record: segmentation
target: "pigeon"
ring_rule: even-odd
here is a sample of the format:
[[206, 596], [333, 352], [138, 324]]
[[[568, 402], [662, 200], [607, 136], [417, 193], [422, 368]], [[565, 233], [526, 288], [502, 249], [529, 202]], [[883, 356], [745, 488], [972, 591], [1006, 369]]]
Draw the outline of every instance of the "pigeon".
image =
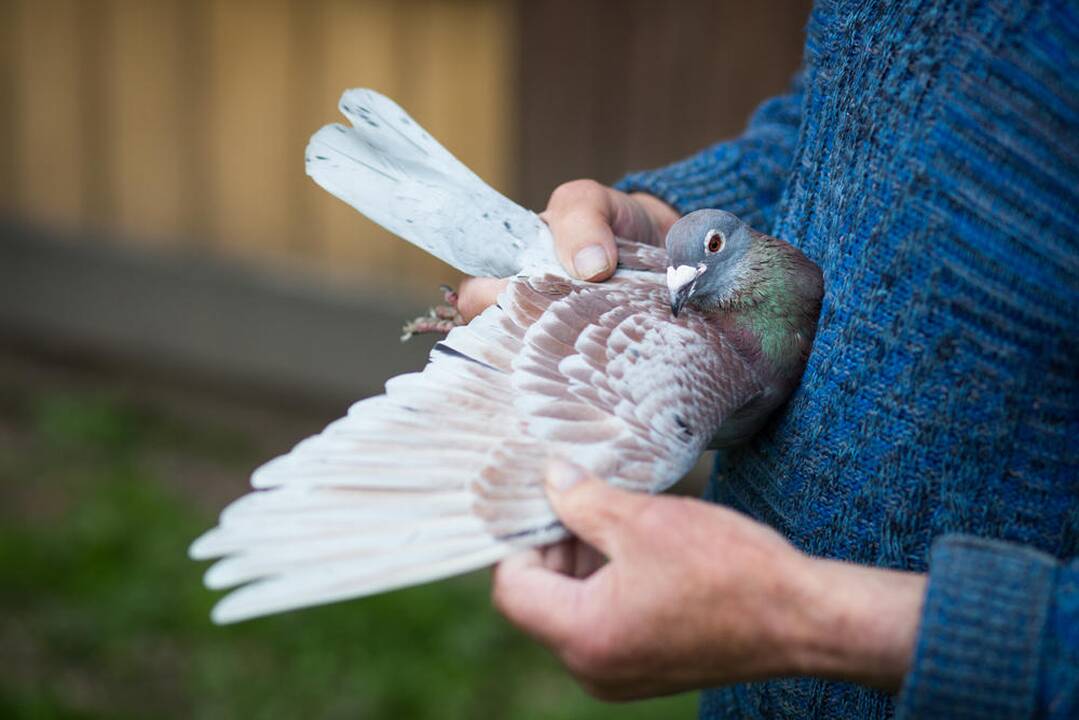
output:
[[813, 341], [824, 284], [819, 268], [790, 244], [753, 230], [729, 212], [705, 209], [686, 214], [669, 229], [665, 249], [618, 239], [619, 265], [613, 277], [602, 284], [573, 280], [557, 262], [551, 233], [541, 218], [500, 195], [449, 153], [395, 103], [370, 89], [346, 90], [338, 106], [351, 125], [330, 124], [315, 133], [306, 150], [306, 170], [315, 182], [384, 227], [471, 276], [512, 277], [496, 304], [436, 342], [424, 370], [389, 379], [384, 394], [359, 401], [340, 419], [252, 473], [252, 491], [223, 509], [218, 525], [192, 543], [193, 559], [217, 559], [204, 576], [209, 589], [234, 589], [216, 604], [211, 617], [218, 624], [369, 595], [479, 569], [518, 551], [569, 537], [545, 498], [542, 480], [550, 457], [569, 459], [621, 488], [654, 494], [681, 480], [706, 449], [742, 444], [797, 387]]

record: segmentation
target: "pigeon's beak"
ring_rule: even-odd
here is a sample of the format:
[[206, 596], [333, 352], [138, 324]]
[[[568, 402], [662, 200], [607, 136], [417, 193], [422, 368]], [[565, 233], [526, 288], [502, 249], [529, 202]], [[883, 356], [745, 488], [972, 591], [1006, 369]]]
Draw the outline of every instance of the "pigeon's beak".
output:
[[695, 288], [697, 280], [705, 271], [707, 266], [702, 263], [695, 268], [687, 265], [667, 268], [667, 282], [670, 295], [670, 305], [673, 316], [677, 317], [685, 304], [692, 294]]
[[692, 284], [683, 286], [676, 291], [672, 291], [670, 297], [670, 307], [673, 316], [677, 318], [681, 310], [690, 296], [692, 289]]

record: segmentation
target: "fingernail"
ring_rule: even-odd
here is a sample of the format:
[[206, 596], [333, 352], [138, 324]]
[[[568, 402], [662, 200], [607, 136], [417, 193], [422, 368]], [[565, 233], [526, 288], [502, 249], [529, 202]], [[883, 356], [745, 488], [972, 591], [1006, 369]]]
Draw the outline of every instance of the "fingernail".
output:
[[547, 465], [547, 482], [554, 489], [559, 492], [567, 491], [586, 477], [582, 468], [559, 458], [550, 458]]
[[601, 245], [590, 245], [578, 251], [574, 258], [574, 269], [579, 278], [586, 280], [606, 272], [609, 268], [609, 260], [606, 252]]

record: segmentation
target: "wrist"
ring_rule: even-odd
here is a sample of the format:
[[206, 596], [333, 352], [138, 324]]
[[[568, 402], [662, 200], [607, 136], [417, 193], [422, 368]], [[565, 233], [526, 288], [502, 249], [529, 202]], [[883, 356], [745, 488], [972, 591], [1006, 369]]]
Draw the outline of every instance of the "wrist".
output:
[[926, 575], [856, 565], [851, 563], [805, 557], [797, 606], [788, 627], [789, 666], [793, 672], [801, 675], [848, 681], [892, 692], [898, 691], [909, 668], [914, 650], [926, 588]]

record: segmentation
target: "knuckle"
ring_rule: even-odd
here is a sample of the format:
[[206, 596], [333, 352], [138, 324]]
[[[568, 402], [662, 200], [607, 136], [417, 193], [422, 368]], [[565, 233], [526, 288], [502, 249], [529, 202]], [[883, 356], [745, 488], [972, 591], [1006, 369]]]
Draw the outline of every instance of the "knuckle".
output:
[[672, 527], [678, 527], [684, 518], [686, 508], [682, 498], [643, 498], [631, 515], [629, 521], [637, 530], [646, 535], [660, 535], [670, 531]]
[[483, 308], [477, 303], [475, 303], [470, 300], [466, 302], [462, 300], [458, 305], [458, 310], [464, 320], [469, 321], [481, 312]]
[[576, 205], [596, 205], [603, 201], [606, 193], [606, 187], [593, 179], [577, 179], [559, 185], [552, 193], [548, 205], [549, 210]]
[[621, 508], [613, 507], [609, 504], [602, 504], [594, 503], [589, 506], [585, 512], [579, 513], [584, 516], [582, 522], [590, 523], [598, 533], [603, 534], [607, 531], [613, 530], [619, 527], [624, 521], [625, 513]]
[[466, 281], [461, 286], [458, 296], [457, 309], [467, 321], [482, 312], [489, 303], [481, 291], [475, 284], [471, 284]]
[[559, 515], [566, 525], [571, 528], [578, 537], [589, 538], [595, 541], [600, 542], [609, 537], [611, 532], [620, 526], [624, 516], [619, 510], [608, 505], [596, 502], [588, 502], [592, 498], [572, 497], [563, 500], [559, 508]]

